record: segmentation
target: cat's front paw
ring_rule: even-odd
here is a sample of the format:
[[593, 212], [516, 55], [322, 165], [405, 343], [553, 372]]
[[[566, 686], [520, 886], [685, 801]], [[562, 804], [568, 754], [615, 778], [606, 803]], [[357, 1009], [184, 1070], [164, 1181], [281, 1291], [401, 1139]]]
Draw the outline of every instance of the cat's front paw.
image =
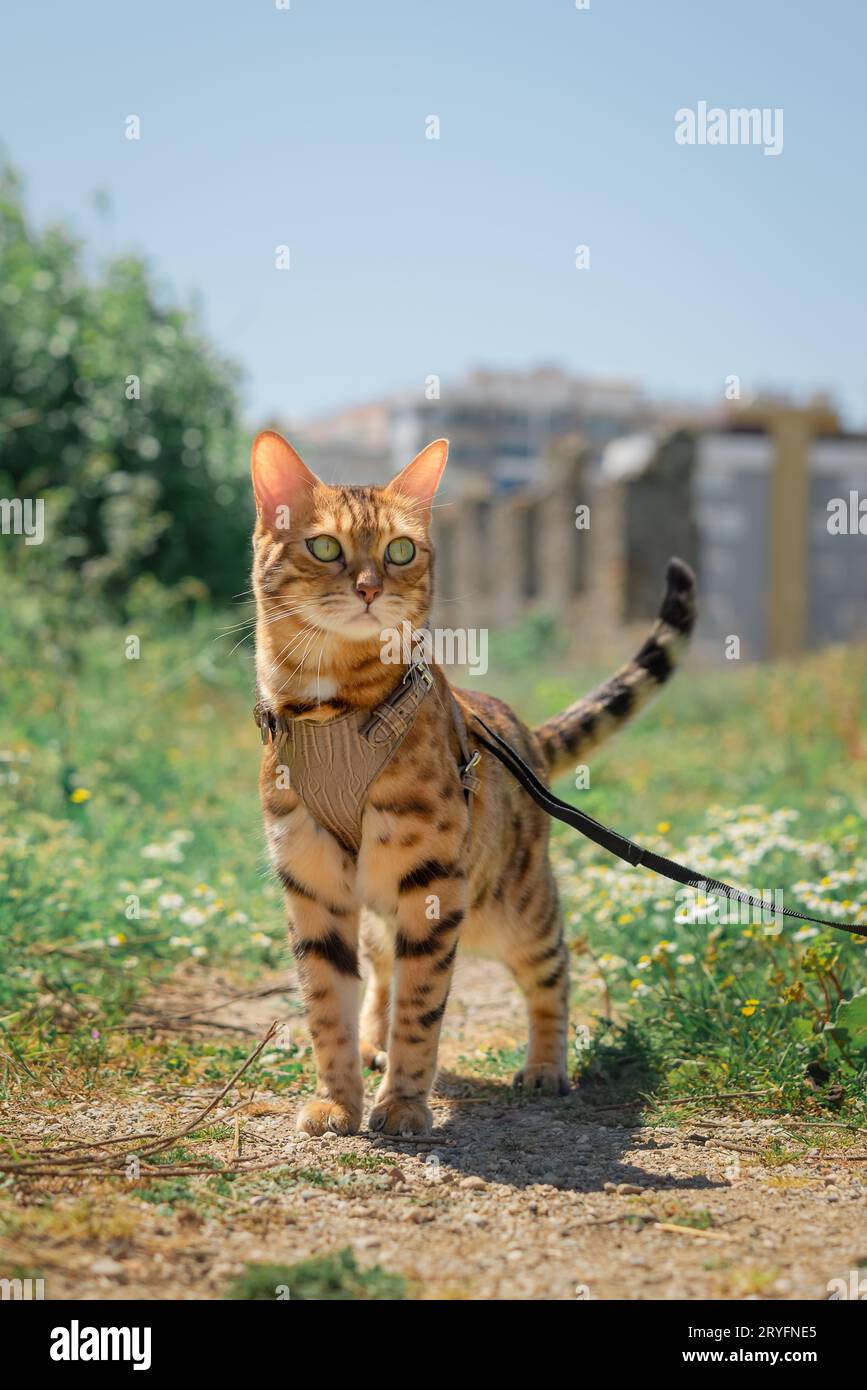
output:
[[400, 1136], [426, 1135], [431, 1132], [433, 1120], [431, 1111], [423, 1101], [404, 1098], [385, 1098], [376, 1104], [370, 1115], [369, 1126], [371, 1131]]
[[515, 1089], [546, 1094], [567, 1095], [570, 1089], [569, 1078], [565, 1071], [556, 1063], [539, 1063], [527, 1065], [514, 1075], [512, 1084]]
[[297, 1131], [306, 1133], [311, 1136], [320, 1136], [328, 1131], [341, 1135], [350, 1135], [358, 1132], [361, 1120], [361, 1105], [315, 1098], [305, 1103], [298, 1115], [295, 1127]]

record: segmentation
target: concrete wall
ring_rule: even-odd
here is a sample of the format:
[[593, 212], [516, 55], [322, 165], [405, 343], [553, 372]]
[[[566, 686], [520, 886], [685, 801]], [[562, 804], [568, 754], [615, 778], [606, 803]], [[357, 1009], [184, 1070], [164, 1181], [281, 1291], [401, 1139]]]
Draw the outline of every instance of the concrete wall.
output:
[[507, 628], [532, 611], [554, 611], [564, 615], [578, 602], [590, 571], [587, 532], [575, 529], [575, 508], [590, 500], [587, 453], [581, 441], [574, 438], [561, 442], [549, 458], [546, 480], [531, 490], [482, 496], [466, 495], [434, 510], [433, 538], [436, 549], [436, 621], [442, 624]]
[[[729, 637], [739, 638], [741, 658], [759, 660], [787, 657], [823, 643], [867, 636], [867, 535], [831, 536], [827, 524], [827, 500], [855, 491], [867, 500], [867, 438], [829, 433], [822, 410], [778, 407], [757, 418], [738, 418], [736, 428], [677, 430], [655, 443], [648, 439], [646, 456], [619, 470], [593, 467], [589, 449], [577, 435], [559, 440], [549, 453], [545, 479], [532, 489], [505, 494], [467, 495], [435, 511], [434, 538], [438, 551], [436, 624], [504, 630], [534, 612], [554, 613], [580, 649], [601, 657], [647, 626], [658, 612], [666, 561], [677, 554], [696, 569], [699, 585], [698, 653], [711, 660], [725, 660]], [[576, 507], [590, 507], [590, 529], [576, 529]]]
[[[553, 613], [580, 647], [595, 650], [616, 643], [625, 626], [626, 541], [624, 488], [602, 478], [592, 467], [590, 451], [578, 436], [561, 439], [549, 454], [544, 482], [531, 490], [484, 497], [470, 496], [436, 509], [433, 534], [437, 554], [435, 624], [442, 626], [487, 627], [494, 631], [508, 629], [533, 612]], [[589, 506], [589, 529], [576, 528], [576, 509]], [[662, 570], [656, 575], [654, 602], [658, 604]]]

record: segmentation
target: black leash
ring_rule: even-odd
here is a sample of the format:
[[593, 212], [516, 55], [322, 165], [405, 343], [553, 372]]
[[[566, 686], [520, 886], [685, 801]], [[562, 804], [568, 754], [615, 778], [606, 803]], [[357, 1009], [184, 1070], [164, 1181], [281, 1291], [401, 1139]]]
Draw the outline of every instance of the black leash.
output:
[[[601, 847], [633, 866], [646, 868], [674, 882], [711, 894], [720, 894], [758, 909], [764, 913], [771, 910], [770, 905], [741, 890], [717, 880], [708, 878], [687, 867], [638, 844], [604, 825], [586, 813], [553, 795], [516, 751], [477, 715], [473, 714], [472, 719], [485, 730], [487, 737], [474, 733], [476, 740], [499, 760], [546, 813], [575, 829]], [[774, 912], [798, 921], [835, 929], [857, 936], [867, 936], [867, 923], [859, 926], [811, 917], [787, 908], [773, 908]]]

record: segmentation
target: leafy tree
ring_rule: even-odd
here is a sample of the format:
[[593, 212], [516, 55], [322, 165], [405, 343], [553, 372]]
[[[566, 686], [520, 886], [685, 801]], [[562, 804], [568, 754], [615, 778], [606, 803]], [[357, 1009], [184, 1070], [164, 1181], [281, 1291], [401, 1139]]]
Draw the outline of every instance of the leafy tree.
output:
[[[37, 556], [42, 566], [73, 568], [85, 590], [119, 601], [142, 576], [222, 600], [246, 586], [251, 510], [237, 400], [237, 369], [213, 350], [190, 311], [164, 303], [144, 262], [128, 256], [111, 261], [96, 277], [85, 274], [82, 247], [61, 225], [36, 230], [27, 220], [17, 175], [6, 167], [0, 177], [0, 496], [45, 499], [46, 539]], [[4, 555], [12, 554], [7, 537], [2, 538]]]

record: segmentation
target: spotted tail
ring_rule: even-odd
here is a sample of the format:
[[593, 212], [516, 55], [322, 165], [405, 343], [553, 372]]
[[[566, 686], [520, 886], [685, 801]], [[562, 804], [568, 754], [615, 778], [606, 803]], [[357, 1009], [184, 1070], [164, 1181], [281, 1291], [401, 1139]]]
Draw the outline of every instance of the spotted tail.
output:
[[576, 759], [582, 760], [644, 706], [673, 673], [682, 655], [695, 621], [695, 576], [687, 564], [673, 557], [668, 563], [665, 592], [657, 621], [637, 655], [610, 679], [564, 711], [552, 717], [534, 731], [551, 774], [556, 777], [574, 766]]

